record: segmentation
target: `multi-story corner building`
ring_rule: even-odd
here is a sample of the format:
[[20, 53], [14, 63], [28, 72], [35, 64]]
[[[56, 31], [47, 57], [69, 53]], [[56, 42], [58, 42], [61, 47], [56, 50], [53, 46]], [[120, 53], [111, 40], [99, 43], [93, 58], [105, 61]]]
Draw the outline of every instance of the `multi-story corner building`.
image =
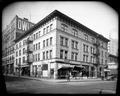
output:
[[60, 12], [56, 10], [50, 14], [39, 22], [32, 28], [29, 30], [19, 38], [15, 40], [16, 44], [15, 45], [15, 61], [14, 66], [15, 73], [17, 73], [20, 75], [27, 75], [39, 77], [57, 78], [61, 75], [66, 73], [67, 72], [58, 70], [64, 67], [69, 67], [80, 66], [78, 67], [84, 66], [89, 73], [89, 77], [95, 77], [100, 76], [103, 71], [103, 66], [107, 64], [107, 60], [108, 56], [107, 47], [109, 40], [104, 37], [101, 35], [95, 32], [83, 25], [69, 17]]
[[12, 74], [14, 72], [13, 68], [14, 70], [14, 57], [15, 59], [14, 54], [14, 47], [15, 43], [14, 40], [18, 38], [21, 34], [26, 33], [24, 32], [31, 28], [34, 24], [29, 21], [27, 21], [29, 20], [25, 18], [23, 19], [21, 18], [16, 15], [10, 23], [9, 26], [8, 24], [5, 30], [3, 30], [2, 35], [2, 64], [4, 73]]

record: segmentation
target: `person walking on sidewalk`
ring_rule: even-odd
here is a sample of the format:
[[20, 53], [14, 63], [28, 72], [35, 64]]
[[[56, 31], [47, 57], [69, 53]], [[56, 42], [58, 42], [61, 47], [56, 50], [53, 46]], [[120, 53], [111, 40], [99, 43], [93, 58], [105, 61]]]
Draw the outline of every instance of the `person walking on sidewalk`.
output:
[[67, 81], [70, 81], [70, 72], [68, 72], [67, 75]]

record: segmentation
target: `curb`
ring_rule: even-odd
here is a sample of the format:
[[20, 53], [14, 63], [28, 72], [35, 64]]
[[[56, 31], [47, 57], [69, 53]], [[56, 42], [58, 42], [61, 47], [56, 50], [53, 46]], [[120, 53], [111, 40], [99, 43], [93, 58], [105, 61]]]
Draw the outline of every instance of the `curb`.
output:
[[[42, 81], [55, 82], [57, 83], [58, 82], [66, 82], [67, 80], [68, 79], [57, 80], [59, 79], [55, 80], [57, 79], [49, 79], [39, 78], [31, 77], [19, 76], [21, 77], [14, 75], [8, 75], [7, 76], [16, 77], [28, 79]], [[101, 81], [101, 79], [72, 79], [69, 81], [76, 82], [74, 81], [84, 82], [88, 82], [91, 81], [89, 82], [94, 81]], [[7, 75], [5, 75], [3, 75], [5, 76]]]

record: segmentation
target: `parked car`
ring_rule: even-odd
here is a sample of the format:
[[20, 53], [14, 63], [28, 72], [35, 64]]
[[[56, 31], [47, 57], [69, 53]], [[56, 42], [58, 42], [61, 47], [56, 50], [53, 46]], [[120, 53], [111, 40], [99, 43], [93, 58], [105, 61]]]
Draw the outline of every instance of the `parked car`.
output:
[[115, 80], [117, 77], [118, 76], [114, 74], [110, 74], [112, 75], [107, 76], [106, 80]]

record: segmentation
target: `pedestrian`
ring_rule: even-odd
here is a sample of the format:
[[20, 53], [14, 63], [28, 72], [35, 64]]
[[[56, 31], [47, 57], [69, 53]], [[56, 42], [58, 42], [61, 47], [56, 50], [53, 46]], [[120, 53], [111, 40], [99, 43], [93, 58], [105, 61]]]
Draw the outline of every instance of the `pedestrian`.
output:
[[68, 72], [67, 75], [67, 81], [70, 81], [70, 72]]
[[101, 79], [104, 80], [104, 76], [105, 75], [101, 74]]

